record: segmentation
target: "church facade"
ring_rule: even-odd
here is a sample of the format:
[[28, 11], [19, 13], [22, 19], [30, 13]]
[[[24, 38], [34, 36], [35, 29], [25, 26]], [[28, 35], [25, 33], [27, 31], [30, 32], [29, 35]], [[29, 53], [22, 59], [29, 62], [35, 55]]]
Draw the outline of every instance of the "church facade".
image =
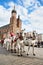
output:
[[15, 9], [15, 6], [11, 13], [10, 23], [7, 25], [0, 27], [0, 38], [2, 38], [4, 34], [8, 34], [6, 33], [11, 32], [12, 33], [13, 32], [15, 34], [21, 31], [22, 23], [19, 15], [17, 19], [16, 17], [17, 13]]

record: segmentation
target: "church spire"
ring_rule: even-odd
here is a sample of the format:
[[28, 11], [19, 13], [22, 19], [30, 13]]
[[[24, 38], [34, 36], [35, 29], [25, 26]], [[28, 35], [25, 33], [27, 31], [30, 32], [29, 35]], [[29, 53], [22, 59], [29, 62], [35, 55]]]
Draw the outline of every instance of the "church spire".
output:
[[12, 11], [12, 13], [17, 13], [15, 9], [15, 5], [14, 8]]
[[14, 9], [15, 11], [15, 7], [14, 5]]
[[20, 15], [18, 15], [18, 21], [20, 19]]

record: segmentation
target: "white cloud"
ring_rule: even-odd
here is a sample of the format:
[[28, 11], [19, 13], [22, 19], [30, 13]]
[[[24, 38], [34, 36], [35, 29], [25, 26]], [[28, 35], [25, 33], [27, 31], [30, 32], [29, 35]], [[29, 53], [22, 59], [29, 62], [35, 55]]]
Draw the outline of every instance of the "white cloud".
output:
[[[11, 21], [9, 21], [11, 14], [11, 10], [12, 10], [14, 5], [15, 5], [17, 12], [17, 17], [19, 14], [22, 21], [26, 21], [25, 22], [22, 24], [22, 29], [25, 28], [27, 32], [28, 31], [36, 30], [38, 33], [41, 32], [39, 33], [43, 32], [43, 7], [40, 7], [38, 8], [37, 2], [40, 6], [40, 3], [36, 0], [24, 0], [26, 1], [23, 0], [23, 3], [25, 7], [18, 5], [12, 2], [9, 2], [7, 5], [11, 7], [8, 9], [7, 9], [0, 5], [0, 24], [1, 26], [9, 23]], [[32, 12], [30, 13], [32, 14], [28, 14], [28, 9], [25, 8], [31, 5], [33, 5], [33, 3], [35, 3], [35, 7], [33, 7], [37, 9]], [[23, 24], [26, 22], [29, 22], [32, 24]], [[29, 20], [27, 21], [24, 20]]]
[[33, 27], [33, 29], [37, 30], [39, 34], [40, 33], [42, 32], [43, 34], [43, 7], [40, 7], [40, 8], [36, 10], [29, 15], [31, 23]]
[[10, 13], [9, 11], [2, 6], [0, 6], [0, 26], [5, 25], [9, 23]]
[[[40, 6], [40, 3], [38, 2], [38, 0], [22, 0], [23, 6], [26, 7], [27, 9], [28, 7], [33, 6], [34, 8], [37, 8], [38, 6]], [[21, 0], [18, 0], [21, 3]], [[34, 6], [33, 6], [34, 5]]]
[[22, 23], [22, 29], [26, 29], [25, 30], [24, 32], [28, 32], [33, 31], [33, 26], [32, 28], [31, 24], [28, 24], [26, 25]]
[[14, 5], [14, 3], [12, 2], [8, 3], [5, 3], [6, 6], [10, 6], [10, 8], [6, 9], [4, 6], [0, 5], [0, 26], [2, 26], [8, 24], [9, 24], [11, 15], [11, 10], [13, 9]]
[[10, 2], [7, 4], [11, 7], [15, 6], [14, 5], [14, 2]]
[[27, 19], [28, 10], [25, 8], [19, 5], [17, 7], [17, 14], [21, 16], [21, 20], [22, 18], [23, 20]]
[[18, 5], [13, 2], [9, 2], [8, 4], [10, 7], [10, 9], [11, 11], [14, 7], [15, 4], [15, 8], [17, 12], [17, 16], [20, 15], [20, 18], [24, 20], [27, 19], [28, 11], [27, 9], [20, 5]]

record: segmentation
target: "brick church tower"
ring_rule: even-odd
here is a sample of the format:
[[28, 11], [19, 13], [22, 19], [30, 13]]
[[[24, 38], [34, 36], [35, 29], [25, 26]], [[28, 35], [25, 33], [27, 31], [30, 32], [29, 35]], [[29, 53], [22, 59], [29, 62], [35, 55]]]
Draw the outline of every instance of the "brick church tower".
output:
[[10, 24], [10, 32], [16, 33], [21, 31], [22, 21], [21, 23], [20, 17], [19, 15], [17, 19], [16, 16], [17, 13], [15, 9], [15, 5], [14, 8], [11, 13]]
[[20, 17], [19, 15], [17, 19], [16, 17], [17, 11], [16, 13], [15, 6], [11, 13], [10, 23], [4, 26], [0, 27], [0, 38], [6, 37], [7, 33], [9, 32], [13, 33], [12, 32], [16, 34], [17, 33], [21, 32], [22, 23], [20, 19]]

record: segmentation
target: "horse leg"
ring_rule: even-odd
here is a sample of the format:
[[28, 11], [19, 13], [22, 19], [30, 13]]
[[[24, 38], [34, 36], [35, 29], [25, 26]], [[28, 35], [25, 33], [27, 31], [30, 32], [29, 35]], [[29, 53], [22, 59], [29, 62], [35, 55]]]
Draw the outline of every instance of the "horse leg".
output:
[[7, 50], [8, 52], [9, 43], [7, 41]]
[[20, 45], [17, 40], [17, 46], [15, 47], [18, 49], [16, 49], [19, 57], [20, 55]]
[[11, 51], [11, 42], [9, 45]]
[[12, 45], [12, 50], [14, 53], [14, 42]]
[[23, 44], [22, 52], [24, 53], [25, 52], [24, 47], [26, 45]]
[[20, 48], [18, 50], [18, 56], [22, 56], [23, 49], [24, 48], [20, 46]]
[[35, 57], [34, 48], [34, 43], [33, 46], [33, 54]]
[[28, 47], [27, 56], [30, 54], [28, 53], [30, 48], [30, 44]]
[[20, 56], [20, 49], [18, 47], [18, 56]]
[[15, 54], [16, 52], [16, 42], [14, 42], [13, 46], [13, 50]]
[[14, 44], [13, 42], [12, 47], [13, 52], [15, 52], [16, 54], [15, 43]]
[[6, 42], [6, 47], [8, 52], [8, 42]]
[[20, 51], [20, 52], [21, 57], [24, 50], [24, 47], [21, 46]]
[[12, 54], [13, 52], [12, 45], [14, 44], [10, 43], [10, 50]]

